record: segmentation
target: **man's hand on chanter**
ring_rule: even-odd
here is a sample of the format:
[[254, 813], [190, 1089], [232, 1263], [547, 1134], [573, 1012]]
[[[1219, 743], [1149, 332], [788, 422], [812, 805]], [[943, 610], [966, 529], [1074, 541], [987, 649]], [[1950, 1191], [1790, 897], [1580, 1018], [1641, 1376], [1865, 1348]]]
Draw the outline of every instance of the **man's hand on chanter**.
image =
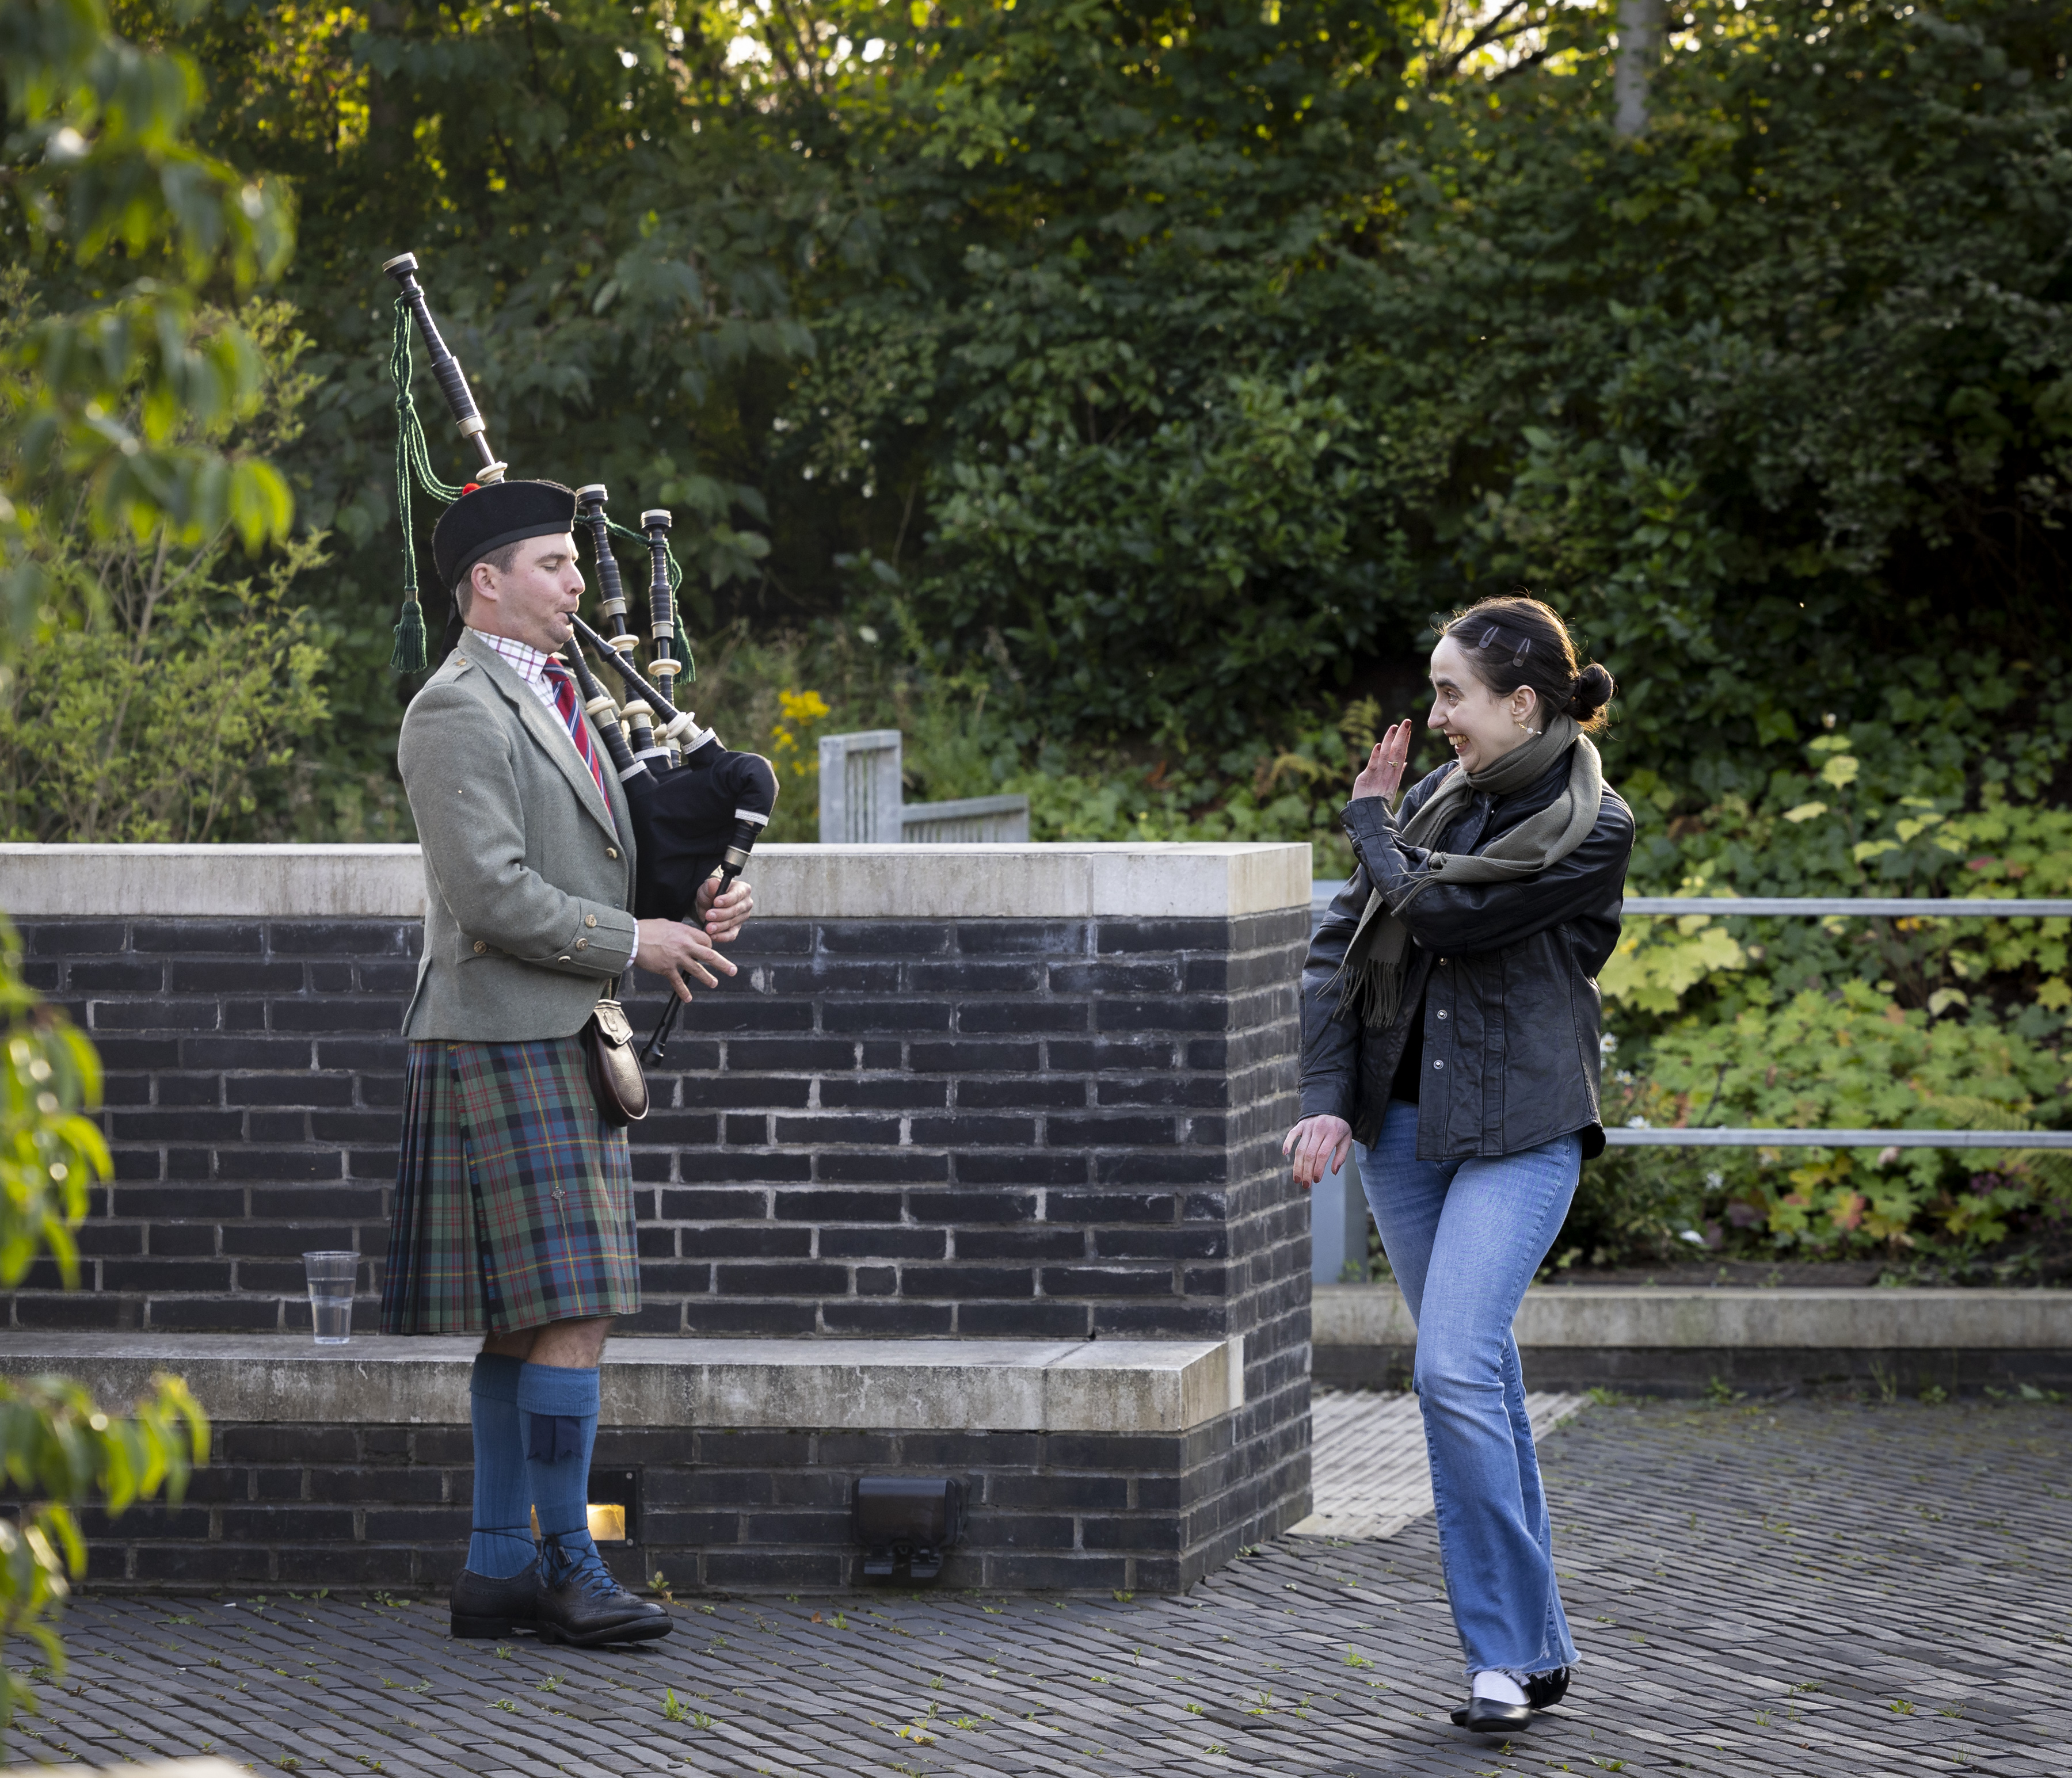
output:
[[710, 935], [701, 927], [672, 920], [652, 919], [638, 921], [638, 967], [657, 973], [669, 983], [679, 999], [687, 1002], [693, 998], [686, 974], [708, 987], [717, 986], [713, 969], [731, 977], [738, 972], [735, 964], [717, 954]]
[[717, 872], [701, 885], [696, 897], [695, 911], [713, 942], [720, 945], [733, 941], [753, 912], [752, 887], [745, 878], [737, 878], [723, 896], [717, 893], [718, 877]]
[[1353, 1137], [1350, 1126], [1344, 1119], [1322, 1114], [1303, 1119], [1289, 1131], [1283, 1144], [1283, 1155], [1292, 1155], [1293, 1181], [1306, 1189], [1320, 1182], [1329, 1172], [1343, 1166], [1350, 1155]]

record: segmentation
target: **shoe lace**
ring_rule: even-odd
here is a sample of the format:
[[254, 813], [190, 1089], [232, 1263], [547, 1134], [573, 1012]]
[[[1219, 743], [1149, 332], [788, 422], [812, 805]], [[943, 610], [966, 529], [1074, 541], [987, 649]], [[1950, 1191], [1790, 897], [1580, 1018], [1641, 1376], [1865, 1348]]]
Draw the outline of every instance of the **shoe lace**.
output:
[[549, 1587], [557, 1588], [576, 1582], [587, 1594], [608, 1593], [616, 1590], [619, 1584], [609, 1571], [587, 1530], [578, 1532], [542, 1534], [542, 1572]]

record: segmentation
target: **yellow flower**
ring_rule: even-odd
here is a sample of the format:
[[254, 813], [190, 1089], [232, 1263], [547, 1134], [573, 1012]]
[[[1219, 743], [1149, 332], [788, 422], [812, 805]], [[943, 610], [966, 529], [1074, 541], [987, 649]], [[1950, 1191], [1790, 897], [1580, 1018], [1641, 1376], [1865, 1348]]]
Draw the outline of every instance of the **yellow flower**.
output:
[[785, 690], [779, 692], [780, 709], [786, 721], [805, 725], [819, 720], [831, 714], [831, 708], [817, 692], [811, 690], [798, 692]]

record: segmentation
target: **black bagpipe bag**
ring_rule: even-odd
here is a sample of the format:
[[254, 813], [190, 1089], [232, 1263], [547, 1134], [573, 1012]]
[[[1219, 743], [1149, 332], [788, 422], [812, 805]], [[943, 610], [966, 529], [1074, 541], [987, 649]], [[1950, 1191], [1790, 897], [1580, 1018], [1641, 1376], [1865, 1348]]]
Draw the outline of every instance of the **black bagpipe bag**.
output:
[[779, 784], [771, 762], [758, 754], [717, 749], [710, 742], [701, 752], [717, 753], [709, 764], [685, 765], [658, 772], [652, 759], [647, 777], [636, 777], [626, 785], [638, 857], [635, 910], [637, 918], [689, 919], [698, 888], [727, 860], [730, 848], [749, 849], [775, 807]]

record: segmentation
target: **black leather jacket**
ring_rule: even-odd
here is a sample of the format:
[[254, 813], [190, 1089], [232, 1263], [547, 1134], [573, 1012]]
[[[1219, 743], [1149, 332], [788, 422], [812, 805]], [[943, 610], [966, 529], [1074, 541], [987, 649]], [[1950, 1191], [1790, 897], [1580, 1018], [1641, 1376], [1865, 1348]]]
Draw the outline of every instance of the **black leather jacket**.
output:
[[[1536, 877], [1511, 884], [1432, 885], [1411, 901], [1404, 916], [1413, 941], [1406, 955], [1402, 1006], [1424, 1008], [1417, 1156], [1430, 1162], [1511, 1154], [1579, 1131], [1586, 1158], [1604, 1148], [1600, 1108], [1600, 996], [1594, 976], [1614, 952], [1620, 932], [1623, 885], [1635, 829], [1630, 808], [1607, 786], [1597, 825], [1577, 850]], [[1360, 864], [1315, 932], [1303, 972], [1302, 1115], [1339, 1116], [1363, 1144], [1375, 1140], [1410, 1030], [1407, 1016], [1388, 1029], [1368, 1029], [1340, 1007], [1334, 979], [1374, 884], [1394, 886], [1424, 868], [1425, 852], [1402, 844], [1397, 832], [1457, 766], [1449, 762], [1412, 787], [1392, 824], [1381, 798], [1354, 799], [1341, 815]], [[1438, 848], [1453, 855], [1476, 852], [1560, 795], [1569, 769], [1567, 755], [1537, 782], [1502, 801], [1477, 795]]]

